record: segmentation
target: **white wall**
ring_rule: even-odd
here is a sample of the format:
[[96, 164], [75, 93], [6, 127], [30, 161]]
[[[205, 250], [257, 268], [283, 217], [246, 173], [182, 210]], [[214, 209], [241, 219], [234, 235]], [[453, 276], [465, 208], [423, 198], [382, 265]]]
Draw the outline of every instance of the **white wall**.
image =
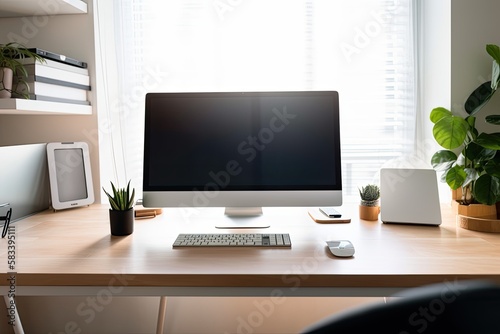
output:
[[429, 116], [432, 109], [439, 106], [451, 108], [451, 4], [451, 0], [423, 0], [421, 10], [422, 19], [421, 36], [421, 46], [420, 54], [422, 58], [420, 65], [422, 69], [423, 74], [421, 78], [422, 82], [421, 86], [422, 90], [423, 101], [424, 125], [426, 125], [426, 133], [431, 134], [432, 123], [429, 120]]
[[[420, 68], [421, 80], [420, 84], [422, 100], [421, 101], [420, 119], [423, 121], [420, 129], [424, 133], [420, 136], [425, 142], [419, 146], [423, 148], [425, 161], [430, 164], [431, 158], [434, 153], [442, 148], [435, 141], [432, 134], [432, 130], [433, 124], [429, 118], [431, 110], [437, 107], [451, 108], [451, 6], [452, 0], [424, 0], [420, 2], [420, 12], [422, 25], [420, 31]], [[451, 196], [448, 185], [443, 182], [439, 182], [440, 201], [447, 204], [451, 200]]]
[[[500, 45], [500, 37], [498, 23], [498, 13], [500, 13], [500, 1], [496, 0], [452, 0], [451, 23], [451, 99], [452, 107], [456, 110], [463, 110], [463, 105], [465, 101], [475, 88], [484, 82], [491, 79], [491, 69], [492, 59], [486, 52], [485, 48], [486, 44], [495, 44]], [[478, 115], [476, 124], [480, 130], [500, 132], [500, 128], [484, 124], [484, 116], [493, 113], [499, 114], [500, 104], [500, 96], [494, 96], [490, 102]]]

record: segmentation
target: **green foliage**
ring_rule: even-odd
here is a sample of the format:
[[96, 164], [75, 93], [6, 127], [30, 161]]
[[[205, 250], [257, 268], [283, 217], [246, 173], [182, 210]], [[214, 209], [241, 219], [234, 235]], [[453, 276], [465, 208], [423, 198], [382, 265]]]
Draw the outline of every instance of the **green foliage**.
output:
[[[497, 90], [500, 80], [500, 48], [495, 45], [487, 45], [486, 50], [493, 59], [492, 74], [492, 80], [482, 84], [473, 91], [465, 102], [466, 117], [456, 116], [448, 109], [441, 107], [433, 109], [430, 115], [430, 120], [434, 124], [433, 135], [437, 143], [445, 149], [435, 153], [431, 160], [432, 166], [439, 171], [443, 171], [442, 181], [446, 182], [452, 190], [462, 187], [464, 195], [461, 202], [468, 204], [476, 202], [489, 205], [500, 201], [500, 133], [479, 133], [476, 127], [476, 120], [475, 116], [489, 101]], [[500, 125], [500, 115], [488, 115], [485, 119], [488, 124]]]
[[493, 58], [491, 87], [493, 91], [497, 89], [500, 78], [500, 48], [496, 45], [486, 45], [486, 50], [491, 57]]
[[102, 187], [109, 200], [112, 210], [121, 211], [126, 211], [133, 208], [134, 202], [135, 193], [135, 189], [132, 189], [132, 192], [130, 192], [130, 179], [126, 188], [116, 188], [112, 182], [111, 183], [112, 190], [113, 196], [109, 193]]
[[22, 96], [27, 99], [29, 98], [29, 94], [20, 92], [24, 86], [27, 91], [29, 91], [28, 84], [24, 79], [28, 76], [25, 66], [20, 61], [20, 59], [29, 58], [33, 58], [41, 62], [45, 62], [44, 58], [30, 51], [25, 46], [12, 42], [5, 44], [0, 44], [0, 67], [9, 68], [13, 71], [13, 75], [16, 79], [16, 86], [11, 89], [4, 88], [3, 82], [0, 86], [0, 90], [5, 90]]
[[363, 187], [360, 188], [362, 189], [358, 189], [360, 194], [361, 200], [365, 202], [372, 202], [377, 201], [380, 197], [380, 190], [378, 186], [374, 184], [370, 184]]

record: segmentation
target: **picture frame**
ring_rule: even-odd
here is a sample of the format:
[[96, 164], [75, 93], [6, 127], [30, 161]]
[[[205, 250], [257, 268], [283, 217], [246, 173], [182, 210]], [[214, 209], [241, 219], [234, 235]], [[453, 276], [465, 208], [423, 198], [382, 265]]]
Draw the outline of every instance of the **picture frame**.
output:
[[95, 202], [92, 179], [89, 150], [87, 143], [83, 142], [53, 142], [47, 144], [47, 157], [51, 195], [51, 204], [54, 210], [59, 210], [90, 205]]

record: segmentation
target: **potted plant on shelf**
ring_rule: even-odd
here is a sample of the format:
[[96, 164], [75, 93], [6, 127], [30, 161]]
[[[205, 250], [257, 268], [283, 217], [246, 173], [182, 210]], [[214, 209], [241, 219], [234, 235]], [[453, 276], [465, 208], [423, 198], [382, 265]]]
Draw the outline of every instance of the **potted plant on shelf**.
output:
[[378, 185], [373, 184], [369, 184], [359, 189], [361, 199], [359, 207], [359, 211], [360, 219], [373, 221], [378, 220], [378, 216], [380, 211], [379, 201], [380, 195], [380, 189]]
[[111, 181], [112, 194], [108, 193], [103, 186], [103, 189], [108, 198], [111, 207], [109, 211], [111, 234], [117, 236], [129, 235], [133, 232], [134, 222], [134, 211], [133, 209], [135, 193], [135, 189], [130, 190], [130, 179], [126, 188], [116, 188], [114, 184]]
[[[495, 204], [500, 200], [500, 133], [480, 133], [476, 127], [476, 115], [490, 100], [496, 91], [500, 82], [500, 48], [496, 45], [486, 45], [486, 51], [493, 58], [492, 75], [492, 80], [482, 84], [473, 91], [465, 102], [466, 116], [456, 115], [446, 108], [440, 107], [431, 110], [430, 119], [434, 124], [433, 129], [433, 135], [437, 143], [446, 150], [438, 150], [432, 157], [431, 162], [434, 169], [443, 172], [442, 181], [446, 182], [452, 190], [458, 190], [456, 198], [458, 211], [460, 215], [495, 219], [497, 216]], [[488, 124], [500, 125], [500, 115], [488, 115], [485, 119]]]
[[[25, 79], [28, 75], [27, 71], [24, 65], [20, 60], [26, 58], [32, 58], [41, 62], [45, 62], [44, 58], [28, 49], [22, 45], [17, 43], [12, 42], [5, 44], [0, 44], [0, 98], [10, 98], [13, 92], [14, 93], [27, 99], [29, 99], [29, 94], [25, 92], [30, 90]], [[21, 87], [25, 88], [23, 93]]]

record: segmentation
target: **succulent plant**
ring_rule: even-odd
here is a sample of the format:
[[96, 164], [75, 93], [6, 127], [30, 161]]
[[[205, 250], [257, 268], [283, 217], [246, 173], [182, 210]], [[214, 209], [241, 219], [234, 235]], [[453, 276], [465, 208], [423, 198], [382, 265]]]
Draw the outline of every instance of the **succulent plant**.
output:
[[130, 179], [126, 188], [116, 188], [114, 184], [110, 181], [112, 188], [113, 195], [109, 194], [103, 187], [104, 193], [108, 196], [109, 202], [113, 210], [120, 211], [126, 211], [132, 208], [134, 204], [135, 190], [134, 188], [130, 193]]
[[376, 206], [378, 205], [378, 201], [380, 197], [380, 189], [378, 185], [373, 184], [370, 184], [360, 188], [359, 191], [361, 199], [361, 205], [370, 206]]

